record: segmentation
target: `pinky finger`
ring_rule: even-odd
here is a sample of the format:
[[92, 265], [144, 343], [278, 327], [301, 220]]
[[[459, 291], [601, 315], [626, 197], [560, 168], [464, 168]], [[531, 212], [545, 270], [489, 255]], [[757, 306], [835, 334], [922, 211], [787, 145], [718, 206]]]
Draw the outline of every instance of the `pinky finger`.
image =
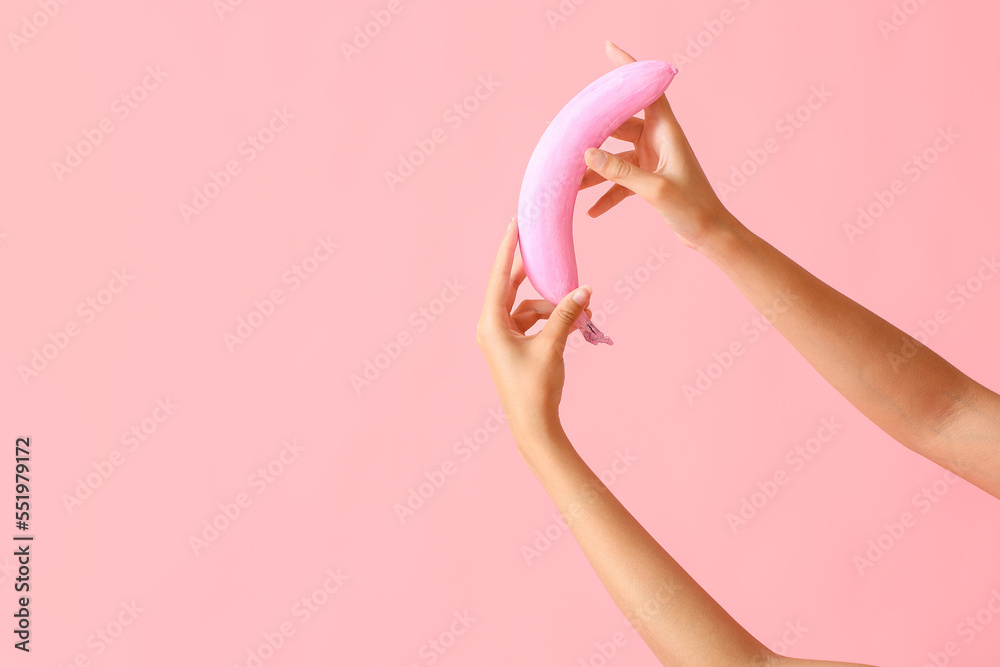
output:
[[635, 193], [621, 185], [615, 184], [588, 210], [589, 217], [598, 217], [609, 210], [628, 197]]
[[544, 299], [523, 300], [511, 314], [511, 319], [518, 330], [523, 334], [541, 319], [547, 319], [554, 310], [554, 306]]
[[582, 178], [579, 190], [587, 189], [607, 180], [607, 179], [588, 167]]

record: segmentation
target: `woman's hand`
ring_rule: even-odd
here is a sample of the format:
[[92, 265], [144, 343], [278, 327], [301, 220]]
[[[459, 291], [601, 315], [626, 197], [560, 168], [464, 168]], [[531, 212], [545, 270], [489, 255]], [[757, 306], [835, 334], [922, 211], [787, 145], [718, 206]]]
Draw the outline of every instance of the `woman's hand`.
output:
[[[563, 355], [567, 338], [573, 330], [576, 319], [589, 303], [591, 291], [589, 287], [583, 286], [566, 295], [556, 307], [544, 300], [524, 300], [512, 311], [518, 287], [526, 277], [520, 255], [515, 258], [515, 248], [517, 244], [517, 225], [513, 220], [507, 228], [490, 277], [483, 309], [477, 328], [477, 341], [488, 365], [514, 438], [523, 456], [529, 443], [561, 430], [558, 412], [565, 376]], [[540, 319], [548, 319], [542, 330], [529, 336], [524, 334]]]
[[[644, 119], [633, 117], [625, 121], [611, 136], [634, 144], [635, 149], [616, 155], [597, 149], [589, 149], [585, 156], [589, 168], [582, 179], [581, 190], [608, 180], [614, 183], [587, 213], [592, 217], [599, 216], [632, 194], [638, 194], [658, 211], [685, 245], [700, 250], [713, 241], [716, 232], [738, 223], [721, 202], [707, 179], [674, 115], [665, 95], [661, 95], [656, 101], [644, 110]], [[636, 62], [633, 57], [608, 41], [606, 54], [617, 67]]]

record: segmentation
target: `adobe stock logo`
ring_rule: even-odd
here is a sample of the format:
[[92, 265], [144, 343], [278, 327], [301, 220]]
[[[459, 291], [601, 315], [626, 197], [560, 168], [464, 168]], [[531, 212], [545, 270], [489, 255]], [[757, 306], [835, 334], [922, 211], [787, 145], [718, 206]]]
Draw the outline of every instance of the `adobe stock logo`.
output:
[[814, 460], [842, 429], [844, 425], [836, 421], [835, 417], [823, 417], [814, 435], [801, 444], [796, 445], [788, 450], [783, 459], [791, 469], [791, 473], [782, 468], [776, 470], [762, 481], [758, 480], [755, 485], [758, 489], [741, 498], [736, 513], [730, 512], [726, 514], [726, 520], [734, 534], [760, 513], [767, 504], [778, 495], [780, 488], [789, 484], [793, 477], [804, 469], [808, 462]]
[[[56, 331], [47, 334], [48, 342], [32, 349], [28, 365], [19, 364], [16, 369], [24, 385], [36, 378], [64, 351], [68, 348], [72, 339], [80, 335], [83, 329], [80, 323], [75, 319], [70, 319]], [[84, 325], [92, 323], [100, 313], [104, 312], [135, 279], [126, 266], [119, 270], [113, 270], [111, 278], [104, 287], [78, 304], [76, 312], [82, 319]]]
[[578, 6], [585, 4], [588, 0], [561, 0], [555, 9], [547, 9], [544, 14], [549, 24], [552, 31], [556, 30], [560, 23], [567, 21], [576, 11]]
[[[422, 658], [425, 665], [433, 665], [454, 646], [458, 638], [464, 635], [477, 620], [468, 610], [464, 610], [460, 613], [456, 611], [452, 615], [454, 620], [450, 622], [449, 626], [423, 644], [418, 650], [418, 656]], [[411, 663], [408, 667], [421, 667], [416, 663]]]
[[384, 8], [371, 10], [369, 15], [373, 18], [362, 25], [355, 26], [351, 42], [341, 41], [339, 47], [345, 59], [348, 64], [365, 49], [388, 28], [396, 16], [402, 13], [405, 8], [400, 0], [390, 0]]
[[[224, 500], [217, 505], [219, 511], [203, 521], [198, 530], [189, 534], [188, 543], [196, 557], [198, 556], [245, 514], [244, 510], [252, 506], [253, 498], [245, 491], [241, 491], [231, 499]], [[298, 444], [296, 439], [282, 441], [283, 446], [279, 453], [270, 460], [267, 465], [258, 467], [247, 479], [247, 485], [254, 490], [258, 496], [263, 493], [274, 484], [301, 455], [305, 451], [305, 447]]]
[[236, 149], [236, 155], [243, 157], [243, 161], [233, 158], [226, 161], [224, 168], [218, 171], [209, 169], [208, 180], [200, 187], [195, 187], [190, 202], [182, 202], [178, 207], [181, 218], [187, 223], [191, 223], [192, 218], [199, 215], [231, 185], [236, 177], [243, 173], [243, 168], [255, 160], [257, 156], [268, 149], [278, 136], [282, 134], [296, 117], [284, 107], [280, 108], [274, 107], [268, 121], [255, 132], [246, 136]]
[[809, 630], [809, 628], [802, 625], [801, 620], [797, 619], [794, 622], [790, 621], [785, 621], [785, 628], [780, 639], [770, 644], [769, 647], [774, 653], [783, 654], [788, 652], [790, 648], [796, 645]]
[[22, 17], [19, 33], [9, 31], [7, 35], [15, 55], [22, 48], [27, 45], [28, 41], [36, 37], [41, 29], [48, 25], [51, 20], [61, 11], [62, 7], [68, 4], [70, 0], [37, 0], [40, 10]]
[[947, 470], [942, 478], [922, 487], [920, 491], [913, 494], [911, 504], [920, 511], [916, 515], [910, 511], [905, 511], [900, 514], [897, 521], [881, 524], [884, 529], [876, 538], [867, 540], [867, 549], [863, 554], [855, 555], [853, 561], [860, 576], [864, 576], [866, 571], [879, 561], [917, 525], [920, 517], [930, 512], [933, 508], [949, 491], [951, 486], [957, 483], [961, 478]]
[[[762, 168], [770, 161], [772, 155], [776, 154], [782, 145], [777, 136], [770, 136], [759, 147], [747, 149], [747, 158], [738, 164], [732, 164], [728, 179], [718, 183], [716, 191], [720, 198], [724, 202], [746, 184]], [[782, 141], [790, 141], [814, 116], [820, 110], [834, 97], [834, 93], [828, 90], [825, 84], [811, 86], [808, 96], [803, 103], [785, 114], [775, 122], [774, 128]]]
[[492, 97], [497, 89], [502, 86], [502, 82], [495, 80], [493, 74], [479, 76], [477, 85], [472, 92], [450, 106], [441, 114], [442, 121], [448, 125], [448, 130], [438, 127], [429, 132], [427, 136], [413, 140], [415, 148], [407, 153], [398, 155], [398, 161], [396, 171], [386, 170], [383, 175], [390, 192], [394, 192], [424, 164], [449, 137], [449, 132], [455, 132], [480, 108], [481, 104]]
[[227, 15], [235, 11], [240, 6], [242, 6], [244, 0], [213, 0], [212, 5], [220, 21], [224, 21]]
[[[908, 192], [906, 182], [899, 177], [889, 183], [886, 190], [874, 189], [872, 198], [867, 204], [858, 207], [855, 223], [844, 223], [843, 229], [849, 242], [854, 245], [857, 238], [863, 235], [879, 221], [900, 198]], [[909, 183], [916, 183], [961, 137], [949, 126], [937, 128], [935, 137], [921, 150], [912, 154], [900, 167], [903, 176], [908, 176]]]
[[[553, 520], [543, 529], [536, 529], [533, 543], [522, 545], [520, 551], [529, 567], [538, 558], [549, 550], [556, 541], [572, 530], [570, 523], [578, 519], [589, 508], [574, 501], [563, 512], [558, 511], [552, 514]], [[585, 502], [589, 505], [610, 489], [620, 477], [630, 470], [638, 458], [630, 454], [627, 448], [623, 451], [615, 449], [616, 457], [608, 468], [598, 474], [599, 482], [593, 486], [587, 485], [581, 490]]]
[[[227, 331], [223, 334], [223, 340], [230, 353], [234, 353], [240, 345], [244, 344], [267, 321], [276, 314], [278, 307], [286, 303], [287, 295], [281, 288], [275, 287], [262, 299], [254, 299], [252, 307], [247, 314], [239, 317], [233, 332]], [[340, 245], [332, 241], [330, 235], [318, 237], [313, 249], [292, 265], [282, 274], [281, 281], [282, 285], [289, 285], [288, 292], [295, 292], [328, 262]]]
[[713, 361], [708, 363], [705, 368], [698, 368], [693, 385], [685, 382], [681, 389], [689, 405], [693, 405], [696, 397], [702, 397], [735, 364], [737, 359], [744, 355], [752, 344], [760, 340], [763, 333], [772, 329], [776, 321], [794, 305], [800, 296], [788, 291], [781, 291], [767, 308], [752, 316], [741, 325], [740, 332], [746, 338], [731, 341], [729, 345], [720, 352], [713, 352]]
[[[111, 116], [107, 116], [98, 121], [96, 128], [87, 128], [82, 131], [83, 137], [74, 143], [66, 144], [64, 161], [53, 160], [51, 165], [58, 182], [62, 183], [68, 175], [84, 163], [84, 159], [93, 154], [96, 150], [117, 127]], [[110, 111], [120, 121], [126, 120], [169, 75], [157, 66], [146, 66], [145, 73], [140, 82], [114, 99], [110, 105]]]
[[[707, 19], [702, 21], [704, 29], [689, 37], [683, 51], [674, 52], [671, 57], [671, 64], [680, 70], [685, 66], [693, 63], [721, 37], [727, 26], [734, 24], [739, 16], [732, 10], [727, 8], [720, 11], [717, 18]], [[732, 0], [733, 4], [737, 5], [740, 11], [746, 11], [751, 4], [752, 0]]]
[[579, 667], [605, 667], [619, 652], [628, 642], [628, 638], [623, 631], [615, 631], [607, 641], [601, 642], [595, 642], [594, 646], [596, 650], [586, 659], [579, 659]]
[[[63, 493], [61, 499], [67, 512], [71, 514], [93, 495], [96, 490], [106, 483], [119, 467], [126, 461], [125, 454], [119, 449], [114, 449], [106, 457], [91, 463], [92, 471], [81, 477], [76, 477], [76, 485], [71, 493]], [[164, 423], [172, 416], [179, 406], [168, 397], [164, 398], [156, 398], [154, 407], [148, 415], [121, 433], [120, 441], [123, 446], [127, 446], [129, 452], [136, 452], [144, 443], [148, 442]]]
[[430, 470], [425, 470], [422, 479], [415, 485], [409, 487], [405, 504], [398, 502], [392, 506], [401, 524], [405, 524], [407, 519], [415, 515], [447, 483], [448, 479], [459, 471], [461, 464], [469, 462], [477, 452], [481, 451], [493, 434], [503, 429], [507, 422], [501, 406], [488, 409], [487, 416], [480, 426], [453, 443], [452, 450], [458, 460], [447, 458]]
[[[664, 251], [663, 246], [655, 247], [650, 244], [645, 260], [631, 271], [622, 275], [614, 284], [613, 291], [622, 295], [621, 304], [614, 298], [606, 298], [599, 306], [593, 301], [591, 305], [592, 314], [591, 321], [598, 327], [603, 327], [607, 320], [609, 315], [616, 315], [622, 305], [631, 299], [646, 285], [650, 283], [654, 274], [666, 266], [666, 260], [670, 258], [671, 254]], [[565, 352], [567, 356], [585, 346], [590, 347], [581, 334], [580, 336], [570, 336], [567, 342]]]
[[[918, 330], [913, 330], [912, 339], [901, 336], [901, 345], [897, 351], [888, 351], [887, 356], [894, 371], [898, 372], [929, 344], [931, 339], [939, 333], [951, 320], [953, 313], [946, 307], [936, 308], [931, 318], [918, 320]], [[954, 305], [954, 311], [959, 311], [969, 302], [973, 300], [989, 281], [1000, 274], [1000, 263], [997, 259], [997, 255], [993, 253], [992, 257], [983, 256], [981, 263], [975, 272], [963, 282], [956, 283], [946, 296], [946, 302]]]
[[[352, 577], [342, 572], [340, 567], [325, 569], [323, 582], [311, 590], [308, 595], [301, 596], [291, 607], [290, 615], [299, 621], [300, 627], [314, 618], [333, 600], [333, 596], [339, 592]], [[288, 644], [298, 628], [287, 617], [272, 630], [260, 633], [261, 641], [256, 641], [245, 650], [246, 659], [239, 663], [234, 667], [261, 667], [281, 649]]]
[[[981, 607], [966, 615], [956, 628], [954, 633], [963, 639], [966, 646], [970, 644], [995, 621], [1000, 620], [1000, 590], [994, 586], [989, 592], [990, 596]], [[920, 667], [945, 667], [951, 663], [951, 658], [959, 655], [963, 647], [957, 641], [949, 640], [940, 651], [927, 652], [927, 660]]]
[[113, 618], [88, 636], [86, 642], [86, 646], [91, 652], [82, 651], [77, 653], [72, 662], [66, 667], [91, 667], [91, 655], [95, 658], [101, 656], [119, 641], [126, 632], [126, 629], [132, 626], [141, 613], [146, 610], [135, 601], [127, 602], [123, 601], [120, 605], [121, 610], [117, 612]]
[[894, 4], [888, 20], [884, 19], [878, 19], [877, 26], [884, 40], [888, 41], [890, 35], [898, 31], [909, 22], [909, 21], [929, 0], [905, 0], [900, 4]]
[[412, 334], [405, 328], [387, 342], [380, 341], [381, 352], [377, 352], [372, 358], [365, 358], [360, 374], [354, 372], [348, 377], [356, 396], [360, 396], [363, 390], [371, 386], [403, 353], [404, 349], [414, 344], [416, 336], [426, 331], [432, 323], [439, 319], [467, 288], [459, 279], [445, 280], [445, 286], [440, 292], [440, 296], [433, 298], [425, 305], [411, 313], [408, 322], [416, 331]]
[[647, 629], [652, 630], [660, 616], [665, 612], [669, 611], [671, 602], [683, 589], [682, 583], [675, 579], [664, 577], [658, 582], [648, 588], [653, 591], [645, 598], [643, 602], [632, 607], [625, 617], [626, 624], [637, 633]]

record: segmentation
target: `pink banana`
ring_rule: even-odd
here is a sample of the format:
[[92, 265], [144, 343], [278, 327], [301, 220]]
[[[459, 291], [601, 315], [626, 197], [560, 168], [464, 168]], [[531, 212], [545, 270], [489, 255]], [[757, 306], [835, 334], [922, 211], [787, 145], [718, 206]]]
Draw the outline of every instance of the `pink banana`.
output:
[[[541, 136], [528, 162], [521, 187], [517, 218], [520, 249], [527, 277], [537, 293], [554, 305], [579, 285], [572, 230], [574, 206], [581, 181], [587, 168], [583, 156], [589, 147], [600, 147], [623, 122], [654, 102], [666, 89], [678, 70], [663, 61], [640, 61], [616, 68], [590, 84], [565, 105]], [[612, 340], [598, 329], [584, 312], [576, 322], [587, 342], [613, 344]]]

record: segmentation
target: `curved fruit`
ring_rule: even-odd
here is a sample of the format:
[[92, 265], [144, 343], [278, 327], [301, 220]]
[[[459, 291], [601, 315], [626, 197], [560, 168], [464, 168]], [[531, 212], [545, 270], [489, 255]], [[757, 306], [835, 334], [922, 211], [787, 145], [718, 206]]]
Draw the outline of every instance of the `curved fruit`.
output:
[[[529, 160], [521, 187], [517, 217], [520, 250], [527, 276], [535, 290], [550, 303], [556, 304], [568, 293], [579, 286], [572, 232], [573, 211], [580, 184], [587, 167], [583, 156], [589, 147], [600, 147], [623, 122], [654, 102], [666, 89], [678, 70], [666, 62], [647, 60], [618, 67], [590, 84], [565, 105], [542, 135]], [[576, 322], [587, 342], [613, 344], [610, 338], [598, 330], [584, 312]]]

